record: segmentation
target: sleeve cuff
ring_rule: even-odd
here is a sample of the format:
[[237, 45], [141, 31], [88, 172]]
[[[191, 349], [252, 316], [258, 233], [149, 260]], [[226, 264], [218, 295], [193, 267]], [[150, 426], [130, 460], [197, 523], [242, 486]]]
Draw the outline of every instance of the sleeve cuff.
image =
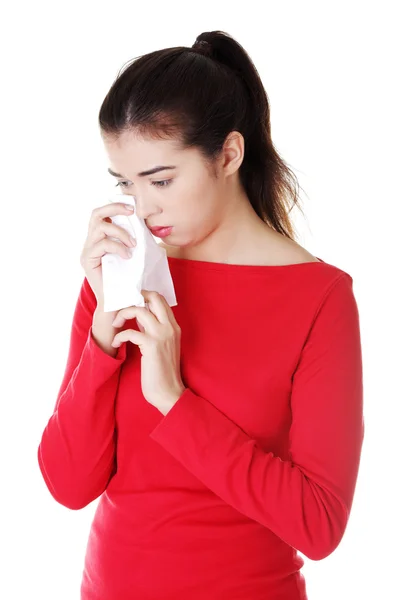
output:
[[198, 397], [187, 387], [177, 401], [168, 412], [161, 420], [159, 424], [153, 430], [150, 435], [153, 439], [163, 444], [163, 440], [167, 442], [170, 437], [174, 437], [176, 431], [180, 428], [182, 424], [187, 418], [188, 410], [190, 414], [192, 402], [196, 402]]
[[222, 458], [217, 456], [220, 451], [223, 456], [229, 446], [231, 450], [236, 450], [249, 441], [250, 437], [234, 422], [206, 399], [194, 393], [191, 389], [187, 388], [169, 411], [150, 434], [151, 438], [159, 443], [173, 456], [191, 470], [197, 470], [194, 465], [206, 464], [208, 460], [219, 460], [223, 462]]
[[121, 365], [125, 361], [126, 357], [127, 347], [127, 342], [122, 343], [119, 347], [116, 356], [114, 357], [105, 352], [97, 343], [94, 338], [92, 334], [92, 325], [89, 330], [87, 342], [88, 348], [92, 357], [96, 360], [96, 364], [107, 366], [112, 366], [116, 367]]

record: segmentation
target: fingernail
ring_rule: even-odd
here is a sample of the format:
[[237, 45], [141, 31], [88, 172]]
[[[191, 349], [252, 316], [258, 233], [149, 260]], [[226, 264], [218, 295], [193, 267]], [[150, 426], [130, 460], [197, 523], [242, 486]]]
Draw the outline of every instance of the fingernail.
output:
[[127, 204], [126, 203], [125, 208], [128, 210], [132, 211], [134, 210], [134, 206], [132, 205]]

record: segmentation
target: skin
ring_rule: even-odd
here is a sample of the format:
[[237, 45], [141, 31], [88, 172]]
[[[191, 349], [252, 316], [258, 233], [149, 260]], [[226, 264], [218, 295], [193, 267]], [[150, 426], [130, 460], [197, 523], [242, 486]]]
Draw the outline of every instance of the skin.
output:
[[[231, 132], [226, 140], [220, 157], [212, 167], [206, 163], [197, 149], [180, 149], [174, 140], [151, 140], [125, 133], [116, 140], [103, 139], [112, 170], [123, 175], [123, 194], [136, 196], [136, 213], [150, 226], [173, 226], [173, 230], [162, 245], [170, 256], [191, 260], [237, 264], [264, 265], [291, 264], [318, 260], [300, 246], [272, 229], [258, 217], [239, 181], [238, 171], [244, 157], [244, 138], [239, 132]], [[149, 311], [142, 307], [127, 307], [118, 312], [114, 325], [122, 326], [127, 319], [136, 318], [141, 327], [139, 332], [129, 328], [116, 334], [112, 345], [117, 347], [124, 341], [139, 345], [141, 353], [142, 392], [146, 400], [166, 416], [186, 390], [180, 368], [180, 347], [181, 333], [172, 311], [164, 298], [156, 292], [141, 290], [149, 304]], [[176, 165], [178, 169], [171, 171], [165, 170], [151, 176], [139, 177], [138, 173], [157, 165]], [[160, 188], [151, 184], [155, 181], [162, 181], [172, 180]]]
[[[248, 197], [239, 180], [239, 169], [244, 157], [244, 137], [236, 130], [227, 136], [221, 155], [212, 166], [206, 162], [197, 148], [181, 149], [175, 140], [157, 140], [140, 137], [132, 132], [127, 132], [114, 139], [103, 136], [103, 142], [112, 170], [123, 175], [116, 180], [123, 183], [119, 187], [122, 193], [136, 197], [136, 213], [150, 226], [173, 226], [172, 233], [159, 244], [166, 249], [167, 255], [190, 260], [236, 264], [263, 265], [279, 265], [318, 261], [315, 257], [295, 242], [278, 233], [260, 219], [252, 207]], [[164, 171], [145, 177], [139, 177], [138, 173], [158, 165], [176, 165], [177, 169]], [[156, 186], [151, 183], [162, 182]]]

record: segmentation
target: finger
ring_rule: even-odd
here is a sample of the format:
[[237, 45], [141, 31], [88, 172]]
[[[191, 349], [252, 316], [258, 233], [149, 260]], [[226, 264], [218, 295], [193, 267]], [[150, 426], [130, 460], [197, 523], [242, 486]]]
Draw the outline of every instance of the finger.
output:
[[177, 325], [177, 323], [171, 309], [168, 304], [164, 297], [155, 291], [141, 290], [141, 292], [151, 311], [156, 317], [160, 323], [165, 324], [169, 323], [175, 326]]
[[[152, 311], [155, 312], [158, 319], [161, 323], [165, 323], [169, 322], [178, 329], [180, 329], [179, 325], [172, 310], [164, 296], [154, 291], [142, 290], [141, 292], [144, 297], [148, 302]], [[151, 302], [151, 296], [154, 300], [153, 305], [155, 310], [153, 310]], [[163, 321], [161, 319], [162, 315], [164, 315]]]
[[107, 237], [87, 248], [86, 253], [90, 254], [89, 258], [102, 258], [105, 254], [110, 253], [118, 254], [122, 258], [126, 259], [131, 258], [132, 254], [129, 253], [131, 249], [126, 247], [123, 243], [109, 239]]
[[112, 222], [111, 217], [118, 216], [118, 215], [127, 216], [132, 215], [135, 211], [133, 206], [133, 211], [127, 208], [129, 205], [127, 200], [127, 204], [114, 202], [110, 202], [103, 206], [94, 208], [92, 211], [88, 227], [88, 232], [91, 233], [96, 230], [101, 222]]
[[108, 238], [119, 241], [123, 243], [128, 247], [135, 247], [137, 243], [135, 239], [131, 237], [128, 231], [122, 227], [117, 225], [113, 223], [108, 223], [104, 221], [100, 221], [94, 229], [93, 229], [91, 237], [92, 244], [102, 240], [107, 236]]
[[105, 205], [98, 207], [94, 208], [92, 212], [91, 219], [95, 221], [101, 220], [105, 218], [120, 215], [132, 215], [134, 212], [134, 207], [131, 203], [132, 211], [126, 207], [130, 205], [128, 195], [126, 203], [120, 202], [110, 202]]
[[140, 346], [144, 344], [146, 340], [146, 336], [145, 333], [140, 333], [135, 330], [129, 329], [120, 332], [115, 336], [111, 344], [114, 347], [119, 347], [123, 342], [127, 342], [129, 341], [135, 344]]
[[139, 325], [139, 321], [144, 327], [147, 332], [153, 335], [155, 335], [157, 331], [157, 324], [159, 324], [155, 316], [144, 307], [131, 306], [121, 309], [117, 314], [112, 324], [113, 326], [120, 327], [124, 324], [125, 321], [131, 319], [136, 318]]

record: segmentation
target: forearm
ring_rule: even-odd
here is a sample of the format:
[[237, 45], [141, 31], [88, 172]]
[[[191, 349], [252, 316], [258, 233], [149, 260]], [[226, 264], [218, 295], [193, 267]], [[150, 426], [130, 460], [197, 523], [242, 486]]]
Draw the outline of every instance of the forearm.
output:
[[105, 353], [93, 338], [88, 336], [83, 351], [66, 387], [58, 399], [57, 406], [46, 427], [42, 436], [38, 451], [39, 465], [48, 488], [58, 502], [72, 509], [82, 508], [99, 496], [105, 489], [113, 472], [115, 456], [115, 399], [119, 378], [119, 371], [126, 355], [126, 345], [117, 349], [117, 354], [114, 358]]

